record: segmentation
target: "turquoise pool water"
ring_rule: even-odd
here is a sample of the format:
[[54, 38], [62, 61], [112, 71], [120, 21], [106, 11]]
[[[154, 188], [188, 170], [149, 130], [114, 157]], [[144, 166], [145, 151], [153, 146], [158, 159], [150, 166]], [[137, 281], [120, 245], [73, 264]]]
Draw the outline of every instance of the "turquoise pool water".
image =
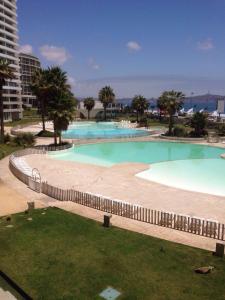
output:
[[225, 152], [223, 148], [192, 144], [168, 142], [106, 142], [108, 143], [89, 144], [77, 146], [69, 151], [59, 154], [52, 154], [52, 157], [61, 160], [66, 160], [105, 166], [109, 167], [115, 164], [126, 162], [135, 162], [151, 164], [149, 169], [136, 175], [140, 178], [183, 189], [213, 194], [221, 196], [225, 196], [225, 160], [220, 158], [220, 155]]
[[76, 122], [72, 124], [71, 124], [68, 129], [67, 131], [63, 132], [63, 136], [64, 138], [73, 139], [91, 139], [102, 138], [106, 139], [115, 138], [129, 137], [142, 136], [149, 135], [149, 132], [145, 130], [136, 129], [132, 128], [120, 128], [120, 126], [118, 122], [98, 122], [100, 123], [92, 122]]
[[200, 159], [219, 158], [221, 154], [225, 152], [225, 149], [201, 145], [181, 143], [167, 142], [109, 142], [105, 143], [88, 144], [77, 146], [69, 151], [62, 154], [53, 155], [58, 159], [95, 164], [106, 166], [111, 166], [118, 163], [127, 162], [137, 162], [149, 164], [165, 161], [170, 161], [188, 159]]
[[184, 160], [164, 162], [153, 164], [151, 165], [150, 169], [135, 175], [141, 178], [152, 181], [162, 184], [182, 189], [217, 195], [220, 196], [225, 196], [225, 159], [196, 159], [194, 160]]

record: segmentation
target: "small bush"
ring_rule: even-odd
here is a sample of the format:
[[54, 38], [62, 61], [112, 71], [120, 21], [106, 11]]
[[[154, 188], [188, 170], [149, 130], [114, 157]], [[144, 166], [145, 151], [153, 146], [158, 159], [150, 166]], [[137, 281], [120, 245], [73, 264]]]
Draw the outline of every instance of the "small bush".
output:
[[142, 117], [139, 122], [139, 126], [143, 127], [147, 127], [148, 125], [148, 119], [146, 117]]
[[217, 129], [218, 134], [222, 136], [224, 136], [225, 134], [225, 124], [218, 124]]
[[4, 142], [7, 143], [5, 144], [10, 143], [11, 139], [11, 137], [8, 133], [4, 135]]
[[183, 125], [181, 124], [177, 124], [176, 126], [175, 124], [173, 131], [173, 135], [177, 137], [186, 137], [188, 136], [188, 132], [187, 128]]
[[201, 137], [207, 134], [206, 130], [207, 122], [207, 114], [198, 112], [196, 112], [192, 117], [190, 121], [190, 125], [193, 129], [193, 131], [191, 133], [192, 136], [195, 137]]
[[35, 137], [30, 133], [25, 133], [21, 134], [14, 138], [14, 142], [19, 146], [25, 146], [23, 147], [32, 146], [35, 144]]
[[39, 132], [36, 136], [41, 137], [54, 137], [54, 133], [50, 131], [45, 130], [44, 132], [43, 130]]
[[4, 158], [6, 154], [5, 151], [1, 150], [0, 151], [0, 160]]

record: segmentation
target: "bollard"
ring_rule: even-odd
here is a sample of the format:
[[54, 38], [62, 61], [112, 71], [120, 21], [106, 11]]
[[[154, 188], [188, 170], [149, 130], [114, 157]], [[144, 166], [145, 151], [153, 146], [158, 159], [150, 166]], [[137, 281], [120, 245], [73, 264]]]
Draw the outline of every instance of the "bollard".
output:
[[110, 227], [110, 217], [111, 219], [112, 215], [104, 215], [104, 219], [103, 226], [106, 227]]
[[28, 209], [29, 211], [34, 209], [35, 207], [35, 203], [33, 202], [27, 202], [28, 206]]
[[224, 254], [225, 244], [220, 243], [216, 243], [216, 249], [214, 253], [212, 253], [216, 256], [223, 258], [224, 256]]

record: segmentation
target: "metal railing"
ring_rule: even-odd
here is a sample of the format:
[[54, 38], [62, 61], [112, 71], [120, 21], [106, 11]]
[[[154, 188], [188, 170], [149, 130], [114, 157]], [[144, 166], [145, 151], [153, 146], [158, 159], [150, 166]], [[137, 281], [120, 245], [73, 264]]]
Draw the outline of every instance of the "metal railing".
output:
[[[135, 220], [142, 222], [177, 230], [198, 235], [223, 241], [225, 241], [225, 225], [217, 221], [204, 219], [190, 216], [161, 211], [148, 208], [118, 200], [115, 200], [104, 197], [78, 191], [71, 189], [62, 189], [51, 185], [46, 182], [38, 182], [38, 189], [44, 194], [60, 201], [69, 201], [105, 212]], [[20, 180], [29, 186], [29, 180], [32, 180], [31, 176], [25, 174], [19, 169], [15, 163], [15, 158], [26, 155], [33, 154], [45, 154], [46, 150], [36, 149], [25, 149], [17, 152], [10, 156], [9, 163], [10, 171]]]

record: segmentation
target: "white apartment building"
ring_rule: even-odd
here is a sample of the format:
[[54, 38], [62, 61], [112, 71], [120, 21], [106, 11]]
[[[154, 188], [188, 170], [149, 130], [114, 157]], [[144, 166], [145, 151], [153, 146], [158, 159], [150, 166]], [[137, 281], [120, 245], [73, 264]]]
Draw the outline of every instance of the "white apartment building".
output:
[[36, 97], [32, 92], [31, 89], [32, 80], [35, 73], [39, 70], [40, 70], [41, 66], [40, 62], [38, 58], [32, 55], [23, 53], [19, 53], [20, 64], [21, 84], [22, 91], [21, 93], [22, 103], [24, 107], [37, 107], [38, 105]]
[[[95, 100], [95, 104], [94, 108], [90, 111], [90, 118], [103, 118], [103, 116], [104, 110], [103, 105], [99, 100]], [[113, 104], [109, 104], [106, 110], [107, 116], [110, 117], [114, 117], [121, 111], [122, 107], [123, 106], [119, 103], [111, 103]], [[84, 102], [82, 99], [78, 104], [78, 111], [79, 117], [83, 118], [87, 118], [88, 114], [88, 113], [85, 107], [84, 106]]]
[[22, 109], [21, 92], [20, 69], [19, 63], [18, 42], [17, 4], [17, 0], [0, 0], [0, 58], [4, 59], [8, 61], [15, 72], [15, 76], [16, 78], [7, 82], [6, 86], [4, 86], [3, 98], [4, 110], [4, 120], [7, 121], [16, 120], [22, 117]]

